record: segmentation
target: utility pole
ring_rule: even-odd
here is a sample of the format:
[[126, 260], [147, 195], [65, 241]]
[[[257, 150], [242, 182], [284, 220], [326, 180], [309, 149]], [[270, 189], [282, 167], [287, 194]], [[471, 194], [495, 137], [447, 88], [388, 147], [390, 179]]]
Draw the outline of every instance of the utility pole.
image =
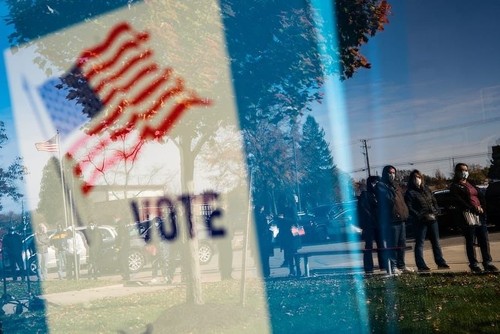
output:
[[368, 176], [369, 178], [371, 175], [369, 159], [368, 150], [367, 141], [366, 139], [362, 139], [361, 141], [363, 145], [362, 146], [363, 151], [363, 155], [365, 155], [366, 165]]

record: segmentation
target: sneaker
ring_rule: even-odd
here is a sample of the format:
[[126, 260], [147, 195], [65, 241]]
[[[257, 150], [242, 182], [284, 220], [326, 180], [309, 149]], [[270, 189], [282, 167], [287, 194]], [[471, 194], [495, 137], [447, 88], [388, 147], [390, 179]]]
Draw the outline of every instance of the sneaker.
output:
[[444, 269], [442, 270], [446, 269], [450, 269], [450, 266], [448, 264], [444, 263], [445, 264], [440, 264], [438, 265], [438, 269]]
[[399, 268], [394, 268], [393, 270], [392, 268], [392, 273], [394, 276], [398, 276], [402, 274], [402, 270], [398, 269]]
[[409, 267], [405, 267], [401, 268], [397, 268], [404, 273], [413, 273], [416, 271], [413, 268]]
[[478, 266], [476, 264], [475, 266], [471, 266], [470, 268], [473, 273], [480, 273], [484, 271]]
[[486, 264], [488, 265], [484, 265], [484, 270], [487, 272], [497, 272], [500, 270], [497, 267], [492, 264]]
[[423, 268], [418, 268], [418, 272], [424, 272], [422, 273], [429, 272], [432, 270], [428, 267], [421, 267]]
[[150, 281], [150, 283], [154, 284], [159, 282], [157, 278], [152, 278]]

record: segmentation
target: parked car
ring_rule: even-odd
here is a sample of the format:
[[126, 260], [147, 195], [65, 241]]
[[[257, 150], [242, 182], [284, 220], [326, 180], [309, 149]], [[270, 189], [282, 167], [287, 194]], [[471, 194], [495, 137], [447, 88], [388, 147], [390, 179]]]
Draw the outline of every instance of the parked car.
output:
[[[117, 270], [117, 256], [115, 247], [115, 242], [117, 234], [116, 230], [113, 226], [105, 225], [99, 225], [98, 229], [101, 235], [102, 241], [100, 261], [100, 267], [102, 270], [109, 271]], [[28, 261], [30, 272], [32, 275], [36, 273], [38, 266], [34, 244], [33, 235], [30, 235], [26, 240], [28, 250]], [[81, 236], [85, 244], [85, 248], [80, 258], [80, 263], [81, 267], [85, 267], [88, 262], [88, 249], [87, 226], [79, 226], [74, 228]], [[52, 244], [48, 249], [48, 259], [47, 266], [49, 271], [53, 271], [57, 270], [57, 260], [55, 247]], [[51, 229], [48, 233], [50, 238], [57, 232]]]
[[[119, 270], [118, 252], [116, 246], [117, 232], [115, 226], [105, 225], [99, 225], [97, 228], [101, 235], [102, 242], [99, 259], [99, 268], [105, 272], [111, 272]], [[131, 249], [129, 257], [129, 270], [132, 272], [139, 272], [143, 267], [145, 262], [141, 255], [139, 246], [131, 243]], [[31, 274], [35, 274], [38, 267], [35, 250], [33, 246], [33, 234], [26, 239], [27, 244], [30, 245], [28, 254], [29, 258], [28, 263]], [[81, 267], [85, 267], [88, 262], [88, 249], [87, 226], [80, 226], [75, 228], [78, 233], [82, 236], [85, 244], [85, 248], [80, 259]], [[57, 270], [57, 265], [56, 252], [54, 246], [50, 246], [48, 249], [48, 270], [51, 271]], [[48, 232], [50, 238], [54, 235], [56, 231], [53, 230]]]
[[357, 214], [355, 202], [350, 202], [343, 205], [335, 204], [330, 206], [328, 210], [323, 207], [319, 207], [314, 210], [316, 219], [315, 224], [320, 231], [319, 235], [323, 235], [327, 240], [338, 241], [347, 241], [353, 238], [359, 238], [362, 231], [357, 225]]
[[[432, 192], [436, 198], [438, 205], [439, 212], [437, 217], [439, 225], [440, 234], [444, 235], [457, 234], [461, 234], [461, 228], [459, 224], [455, 220], [455, 215], [459, 213], [456, 212], [457, 209], [454, 203], [454, 201], [449, 189], [445, 189], [441, 190], [437, 190]], [[494, 218], [492, 219], [490, 218], [498, 214], [498, 209], [490, 204], [486, 203], [487, 211], [485, 212], [493, 212], [493, 214], [489, 216], [482, 216], [486, 221], [488, 228], [494, 228]], [[479, 191], [483, 193], [483, 196], [486, 192], [486, 187], [479, 187]], [[490, 222], [488, 218], [491, 220]]]
[[461, 229], [458, 223], [455, 222], [456, 208], [454, 201], [449, 189], [444, 189], [442, 190], [437, 190], [433, 192], [438, 204], [438, 213], [437, 218], [439, 226], [440, 235], [461, 234]]
[[[337, 203], [319, 206], [313, 209], [311, 213], [298, 213], [298, 224], [304, 228], [306, 234], [302, 237], [302, 241], [306, 243], [318, 243], [332, 241], [349, 241], [351, 236], [360, 237], [362, 230], [357, 226], [356, 213], [356, 207], [355, 202], [350, 202], [346, 203]], [[274, 235], [278, 234], [279, 230], [275, 223], [271, 221], [270, 225]]]
[[[142, 235], [146, 232], [147, 221], [136, 224], [132, 224], [128, 226], [130, 237], [129, 269], [132, 274], [140, 271], [147, 265], [151, 263], [152, 257], [146, 250], [146, 243]], [[118, 251], [116, 247], [117, 231], [114, 226], [106, 225], [99, 225], [98, 229], [101, 234], [103, 243], [101, 248], [100, 265], [101, 270], [109, 272], [119, 270]], [[210, 262], [216, 251], [215, 247], [204, 231], [200, 229], [199, 234], [199, 258], [201, 264], [206, 264]], [[28, 259], [27, 265], [32, 275], [37, 274], [38, 264], [32, 234], [26, 238], [25, 242], [27, 250], [26, 255]], [[88, 262], [87, 226], [77, 227], [75, 228], [81, 235], [85, 243], [85, 250], [81, 257], [81, 266], [84, 267]], [[56, 252], [54, 246], [48, 247], [48, 270], [51, 271], [57, 270], [57, 265]], [[49, 231], [49, 237], [55, 234], [55, 230]], [[7, 269], [10, 264], [6, 263]]]
[[[150, 233], [150, 229], [154, 228], [158, 228], [158, 220], [148, 220], [129, 225], [129, 229], [131, 236], [131, 246], [133, 250], [129, 258], [132, 263], [135, 271], [139, 270], [146, 264], [151, 262], [151, 255], [147, 252], [146, 245], [146, 234]], [[198, 224], [197, 223], [198, 251], [200, 264], [204, 265], [209, 263], [216, 252], [215, 244], [212, 239], [208, 234], [208, 231]]]

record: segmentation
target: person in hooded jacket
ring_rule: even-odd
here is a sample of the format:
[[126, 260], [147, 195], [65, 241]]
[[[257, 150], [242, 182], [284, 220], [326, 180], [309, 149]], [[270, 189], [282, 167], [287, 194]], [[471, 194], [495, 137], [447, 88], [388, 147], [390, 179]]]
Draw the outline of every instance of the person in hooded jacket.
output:
[[[363, 257], [364, 270], [366, 274], [372, 274], [374, 269], [373, 254], [373, 244], [375, 240], [378, 249], [384, 248], [384, 244], [380, 227], [377, 217], [377, 201], [375, 193], [376, 184], [380, 181], [380, 177], [371, 175], [367, 179], [367, 183], [366, 190], [362, 191], [358, 200], [358, 212], [360, 224], [363, 231], [362, 236], [365, 243], [365, 250]], [[378, 255], [378, 260], [379, 268], [383, 270], [386, 266], [387, 260], [379, 250]]]
[[424, 242], [426, 237], [427, 232], [429, 232], [429, 237], [432, 247], [434, 260], [439, 269], [448, 269], [450, 268], [443, 256], [439, 240], [439, 231], [436, 216], [438, 212], [437, 200], [429, 189], [424, 183], [424, 176], [417, 170], [413, 170], [410, 174], [408, 184], [408, 188], [405, 194], [405, 198], [415, 230], [415, 250], [414, 248], [415, 261], [419, 272], [428, 272], [430, 269], [425, 262], [423, 255]]
[[386, 240], [387, 256], [390, 267], [387, 268], [388, 272], [391, 271], [395, 274], [399, 274], [402, 272], [414, 272], [411, 268], [407, 267], [405, 263], [406, 233], [406, 222], [409, 216], [408, 208], [405, 202], [403, 192], [401, 186], [396, 180], [396, 167], [388, 165], [383, 168], [381, 181], [377, 183], [375, 190], [378, 206], [378, 217], [381, 227], [384, 240]]

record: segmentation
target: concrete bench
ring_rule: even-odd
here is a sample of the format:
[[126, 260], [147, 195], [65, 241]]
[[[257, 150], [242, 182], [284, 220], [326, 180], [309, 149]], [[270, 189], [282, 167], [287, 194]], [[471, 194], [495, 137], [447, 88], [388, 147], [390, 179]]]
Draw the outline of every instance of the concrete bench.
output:
[[[296, 266], [296, 270], [297, 276], [301, 276], [300, 258], [304, 258], [304, 273], [306, 277], [310, 277], [310, 271], [308, 259], [313, 256], [334, 255], [361, 254], [367, 252], [381, 252], [393, 250], [398, 250], [403, 248], [401, 247], [395, 247], [391, 248], [384, 248], [362, 249], [352, 249], [332, 250], [312, 251], [298, 252], [294, 254]], [[388, 263], [389, 275], [393, 275], [392, 274], [390, 263]], [[405, 246], [405, 251], [414, 249], [410, 246]]]

